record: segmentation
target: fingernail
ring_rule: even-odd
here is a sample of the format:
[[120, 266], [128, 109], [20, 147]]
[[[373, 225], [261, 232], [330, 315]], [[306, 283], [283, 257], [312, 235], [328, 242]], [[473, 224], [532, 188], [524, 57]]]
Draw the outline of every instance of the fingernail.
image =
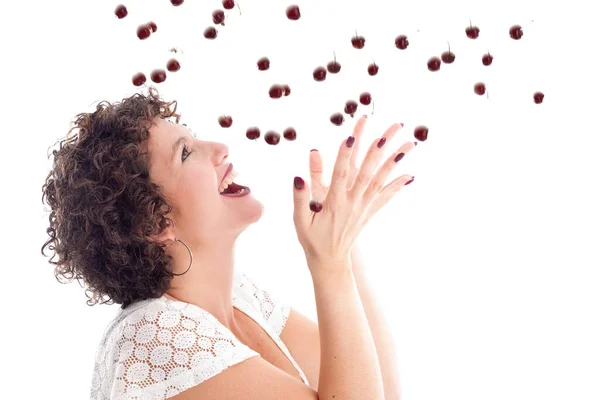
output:
[[404, 157], [405, 153], [400, 153], [395, 157], [394, 161], [397, 163], [398, 162]]
[[410, 179], [412, 180], [407, 181], [405, 184], [405, 186], [413, 182], [415, 178], [414, 176]]
[[315, 151], [319, 151], [316, 149], [312, 149], [311, 152]]
[[377, 145], [378, 148], [382, 148], [386, 142], [386, 138], [384, 137], [382, 138], [381, 138]]
[[353, 145], [355, 141], [355, 137], [352, 136], [348, 137], [348, 138], [346, 142], [347, 147], [351, 148]]
[[294, 185], [297, 190], [301, 190], [303, 189], [305, 184], [304, 180], [300, 177], [295, 177], [294, 180]]

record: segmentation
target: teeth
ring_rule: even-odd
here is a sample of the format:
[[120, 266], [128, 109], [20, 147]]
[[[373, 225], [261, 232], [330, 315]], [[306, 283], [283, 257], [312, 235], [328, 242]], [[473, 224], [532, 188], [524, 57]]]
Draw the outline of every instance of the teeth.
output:
[[219, 193], [222, 193], [233, 181], [238, 175], [236, 171], [232, 170], [228, 176], [224, 179], [219, 188]]

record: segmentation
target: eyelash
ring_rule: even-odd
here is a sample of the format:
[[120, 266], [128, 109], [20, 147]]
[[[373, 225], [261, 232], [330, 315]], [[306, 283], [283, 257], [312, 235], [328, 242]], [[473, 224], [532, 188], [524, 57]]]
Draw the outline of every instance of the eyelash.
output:
[[188, 156], [184, 158], [183, 157], [184, 154], [187, 150], [187, 145], [184, 144], [184, 146], [182, 152], [182, 162], [184, 162], [191, 153], [191, 152], [188, 151]]

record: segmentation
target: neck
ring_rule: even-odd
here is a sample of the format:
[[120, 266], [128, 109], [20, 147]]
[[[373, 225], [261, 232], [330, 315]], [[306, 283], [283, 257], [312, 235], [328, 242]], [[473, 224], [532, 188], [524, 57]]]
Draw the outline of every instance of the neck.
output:
[[[186, 241], [193, 254], [193, 262], [188, 272], [181, 276], [174, 276], [165, 297], [195, 305], [212, 314], [221, 324], [230, 329], [235, 328], [232, 300], [232, 288], [234, 269], [234, 241], [223, 241], [203, 246], [193, 246]], [[190, 257], [186, 247], [179, 242], [175, 242], [171, 251], [174, 273], [184, 273], [190, 265]]]

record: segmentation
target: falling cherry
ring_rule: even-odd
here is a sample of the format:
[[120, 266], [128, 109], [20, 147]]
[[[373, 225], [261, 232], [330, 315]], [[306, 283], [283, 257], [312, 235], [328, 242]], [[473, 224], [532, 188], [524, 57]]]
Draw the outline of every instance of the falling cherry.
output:
[[291, 141], [295, 140], [297, 136], [296, 130], [294, 129], [295, 128], [289, 127], [285, 129], [283, 135], [286, 140]]
[[414, 131], [414, 136], [417, 140], [422, 141], [422, 142], [427, 140], [428, 134], [428, 129], [426, 126], [420, 125], [422, 126], [417, 126]]
[[335, 114], [331, 115], [330, 120], [334, 125], [339, 126], [343, 124], [344, 120], [343, 114], [339, 113], [333, 113]]
[[513, 25], [509, 30], [510, 37], [515, 40], [520, 40], [523, 35], [522, 27], [519, 25]]
[[310, 210], [316, 213], [320, 212], [321, 211], [323, 207], [322, 203], [319, 202], [315, 200], [310, 200], [309, 205]]
[[181, 6], [179, 5], [183, 4], [184, 0], [171, 0], [172, 5], [175, 6]]
[[480, 31], [480, 29], [476, 26], [472, 26], [471, 19], [470, 22], [470, 26], [465, 29], [466, 34], [468, 38], [473, 39], [474, 39], [478, 38]]
[[156, 23], [155, 23], [152, 21], [151, 20], [148, 24], [149, 27], [151, 28], [152, 32], [153, 33], [157, 31], [157, 27]]
[[428, 60], [427, 64], [429, 71], [437, 71], [440, 69], [441, 65], [441, 59], [437, 57], [432, 57]]
[[339, 73], [340, 69], [341, 71], [341, 66], [339, 62], [337, 62], [335, 52], [334, 53], [334, 60], [328, 63], [327, 65], [327, 69], [330, 73], [335, 74]]
[[368, 66], [367, 71], [370, 76], [374, 76], [378, 73], [379, 69], [379, 66], [374, 62]]
[[323, 81], [326, 79], [327, 71], [324, 67], [320, 66], [321, 67], [317, 67], [313, 72], [313, 77], [315, 81]]
[[267, 70], [269, 69], [270, 65], [270, 60], [266, 57], [261, 57], [257, 62], [258, 69], [262, 71]]
[[171, 72], [175, 72], [179, 70], [180, 68], [180, 64], [175, 58], [171, 59], [167, 62], [167, 70]]
[[273, 99], [281, 98], [283, 94], [284, 88], [280, 85], [274, 84], [276, 85], [272, 85], [269, 90], [269, 96]]
[[161, 69], [156, 69], [151, 72], [151, 80], [156, 83], [161, 83], [165, 81], [166, 79], [166, 74], [165, 70]]
[[365, 105], [369, 105], [371, 103], [372, 97], [371, 99], [371, 94], [367, 92], [363, 92], [359, 97], [359, 100], [361, 104]]
[[301, 17], [299, 7], [296, 5], [292, 5], [286, 8], [286, 15], [288, 19], [293, 20], [297, 20]]
[[450, 46], [448, 41], [448, 51], [442, 53], [441, 58], [442, 61], [447, 64], [452, 64], [455, 60], [455, 55], [454, 53], [450, 51]]
[[204, 33], [204, 37], [208, 39], [215, 39], [217, 36], [218, 31], [213, 27], [209, 27], [205, 29]]
[[539, 92], [535, 92], [533, 98], [534, 96], [534, 100], [535, 104], [540, 104], [542, 103], [544, 98], [544, 94], [543, 93], [538, 91]]
[[351, 39], [351, 43], [354, 48], [359, 49], [363, 49], [366, 41], [364, 37], [362, 36], [358, 36], [357, 32], [355, 32], [355, 36]]
[[395, 38], [395, 45], [398, 49], [403, 50], [404, 50], [408, 47], [409, 43], [408, 39], [406, 35], [400, 35]]
[[135, 86], [139, 86], [143, 85], [146, 81], [146, 77], [144, 73], [138, 72], [132, 78], [132, 82]]
[[215, 24], [220, 24], [224, 26], [225, 25], [224, 23], [225, 15], [223, 10], [218, 9], [214, 11], [213, 11], [212, 15], [213, 21]]
[[474, 92], [479, 95], [481, 95], [485, 94], [486, 90], [486, 87], [484, 83], [480, 82], [479, 82], [474, 85]]
[[120, 19], [125, 18], [128, 14], [127, 8], [122, 4], [121, 4], [117, 6], [114, 12], [118, 19]]
[[282, 87], [283, 91], [283, 95], [285, 96], [289, 96], [291, 92], [289, 85], [285, 84]]
[[228, 115], [223, 115], [218, 118], [218, 122], [220, 126], [224, 128], [228, 128], [232, 126], [232, 117]]
[[266, 142], [270, 145], [276, 145], [280, 142], [281, 136], [277, 132], [271, 131], [267, 131], [264, 138]]
[[258, 127], [250, 127], [252, 128], [248, 128], [246, 132], [246, 137], [251, 140], [255, 140], [259, 138], [260, 136], [260, 131]]
[[482, 60], [483, 65], [486, 66], [487, 66], [491, 65], [493, 60], [493, 56], [488, 52], [487, 54], [483, 55]]
[[358, 106], [357, 102], [353, 100], [348, 100], [345, 104], [344, 112], [352, 117], [354, 117], [355, 112], [356, 113]]
[[148, 38], [150, 36], [152, 28], [147, 24], [143, 24], [138, 26], [137, 31], [137, 35], [140, 40], [144, 40]]

